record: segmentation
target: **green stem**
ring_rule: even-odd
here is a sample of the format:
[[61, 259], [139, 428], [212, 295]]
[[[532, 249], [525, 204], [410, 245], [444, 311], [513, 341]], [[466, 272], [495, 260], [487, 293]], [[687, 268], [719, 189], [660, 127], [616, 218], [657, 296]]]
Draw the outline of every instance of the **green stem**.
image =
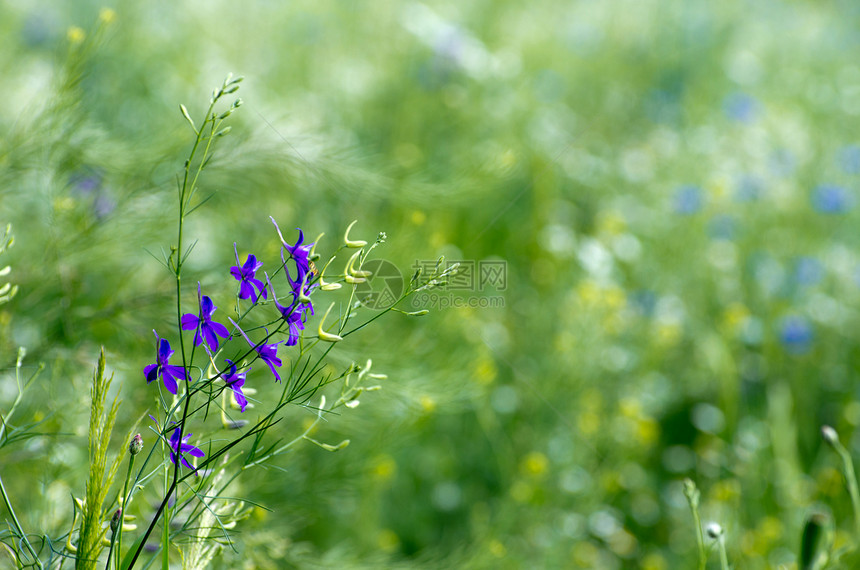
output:
[[728, 560], [727, 555], [724, 536], [720, 535], [718, 547], [719, 545], [720, 560], [721, 570], [729, 570]]
[[[127, 511], [127, 507], [130, 502], [130, 498], [128, 494], [128, 484], [132, 474], [135, 456], [129, 453], [129, 464], [123, 488], [121, 509], [123, 510], [123, 516]], [[121, 520], [116, 534], [117, 550], [117, 561], [121, 560], [122, 552], [122, 518]]]
[[0, 478], [0, 494], [2, 494], [3, 501], [12, 518], [15, 528], [15, 529], [21, 538], [26, 548], [37, 566], [42, 569], [43, 565], [29, 542], [18, 519], [10, 501], [7, 492], [3, 483], [2, 478]]
[[[110, 570], [110, 564], [112, 557], [117, 536], [116, 537], [116, 533], [112, 533], [111, 540], [107, 559], [105, 567], [105, 570]], [[116, 559], [119, 559], [119, 553]], [[121, 522], [120, 525], [121, 527]]]
[[700, 497], [700, 493], [695, 484], [690, 478], [684, 479], [684, 493], [690, 507], [693, 517], [696, 530], [696, 537], [698, 549], [698, 570], [705, 570], [707, 558], [704, 541], [704, 536], [698, 509]]
[[[203, 122], [196, 134], [193, 146], [185, 165], [179, 200], [179, 212], [177, 245], [174, 253], [173, 266], [176, 283], [176, 296], [177, 324], [180, 330], [179, 339], [183, 369], [187, 371], [189, 367], [181, 327], [182, 312], [181, 305], [181, 272], [183, 261], [182, 240], [186, 208], [196, 188], [197, 181], [206, 164], [208, 155], [216, 133], [216, 129], [222, 122], [212, 113], [216, 103], [224, 93], [226, 82], [219, 92], [212, 97]], [[191, 391], [186, 390], [182, 416], [177, 425], [179, 430], [179, 447], [176, 451], [177, 460], [173, 472], [172, 481], [169, 486], [165, 483], [167, 491], [156, 514], [145, 533], [128, 566], [132, 569], [144, 546], [146, 539], [152, 532], [163, 511], [164, 542], [163, 547], [163, 567], [168, 568], [169, 511], [166, 507], [171, 495], [177, 487], [181, 462], [181, 444], [189, 411]], [[191, 173], [191, 165], [204, 138], [207, 139], [203, 154], [193, 178], [189, 180]], [[203, 134], [208, 122], [211, 126], [208, 135]], [[193, 363], [193, 348], [191, 356]]]
[[844, 475], [846, 479], [847, 488], [851, 499], [854, 516], [856, 537], [860, 537], [860, 491], [858, 491], [858, 485], [852, 459], [846, 448], [839, 441], [835, 441], [834, 447], [843, 462]]

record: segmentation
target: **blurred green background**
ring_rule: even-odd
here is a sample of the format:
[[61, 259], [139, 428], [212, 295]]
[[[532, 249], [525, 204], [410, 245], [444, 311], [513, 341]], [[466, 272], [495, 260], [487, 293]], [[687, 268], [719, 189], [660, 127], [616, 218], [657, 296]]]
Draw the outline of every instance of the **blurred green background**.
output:
[[[336, 350], [335, 365], [372, 358], [375, 371], [389, 374], [383, 391], [365, 396], [360, 407], [328, 422], [313, 437], [353, 443], [335, 455], [309, 445], [279, 459], [278, 467], [242, 480], [241, 494], [269, 507], [238, 525], [236, 549], [218, 559], [218, 567], [621, 568], [690, 568], [696, 558], [695, 531], [680, 481], [690, 476], [702, 491], [702, 518], [724, 525], [730, 561], [742, 568], [794, 568], [803, 520], [813, 509], [833, 509], [837, 544], [849, 541], [851, 514], [836, 459], [820, 442], [820, 425], [833, 425], [857, 454], [860, 275], [857, 192], [860, 169], [860, 5], [852, 2], [609, 0], [521, 2], [218, 2], [0, 2], [0, 60], [4, 102], [0, 109], [0, 223], [12, 222], [17, 244], [2, 260], [21, 292], [0, 310], [0, 407], [15, 398], [11, 371], [18, 345], [49, 367], [24, 403], [23, 418], [47, 418], [43, 436], [4, 450], [2, 476], [23, 508], [24, 526], [56, 536], [68, 531], [69, 494], [83, 494], [88, 386], [99, 345], [104, 345], [125, 403], [119, 433], [154, 403], [140, 372], [152, 360], [152, 329], [170, 330], [173, 282], [152, 257], [175, 242], [175, 181], [192, 139], [177, 105], [199, 117], [210, 91], [230, 72], [244, 76], [241, 107], [200, 187], [216, 196], [190, 218], [189, 233], [199, 241], [185, 275], [227, 300], [234, 286], [225, 269], [233, 264], [232, 243], [274, 265], [278, 243], [267, 218], [325, 237], [319, 248], [332, 251], [349, 221], [359, 219], [352, 235], [371, 240], [382, 230], [390, 239], [378, 252], [408, 275], [420, 260], [505, 261], [507, 283], [439, 293], [487, 306], [438, 309], [420, 320], [392, 314]], [[280, 425], [290, 439], [312, 415], [296, 406]]]

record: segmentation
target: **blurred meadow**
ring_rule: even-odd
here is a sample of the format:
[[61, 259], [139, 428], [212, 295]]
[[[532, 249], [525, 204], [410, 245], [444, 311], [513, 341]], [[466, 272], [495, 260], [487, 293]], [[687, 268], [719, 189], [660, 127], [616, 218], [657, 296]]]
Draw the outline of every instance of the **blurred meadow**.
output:
[[[141, 371], [153, 359], [152, 329], [171, 330], [174, 282], [156, 259], [176, 241], [176, 179], [193, 139], [178, 104], [194, 115], [228, 72], [244, 76], [241, 107], [199, 185], [214, 196], [189, 218], [187, 232], [199, 242], [189, 258], [184, 284], [190, 300], [194, 281], [228, 295], [227, 271], [237, 251], [275, 260], [279, 246], [269, 216], [332, 249], [355, 218], [351, 235], [371, 241], [383, 230], [389, 239], [373, 252], [409, 277], [417, 265], [461, 261], [459, 279], [414, 301], [423, 318], [391, 313], [331, 353], [337, 364], [367, 361], [389, 376], [380, 389], [315, 429], [319, 442], [352, 441], [335, 454], [308, 443], [237, 482], [232, 494], [259, 506], [231, 532], [235, 543], [213, 561], [214, 568], [696, 568], [697, 530], [683, 488], [687, 477], [699, 488], [701, 523], [720, 523], [729, 561], [735, 569], [798, 568], [804, 522], [815, 512], [828, 517], [834, 549], [860, 545], [840, 459], [821, 438], [821, 425], [832, 425], [853, 457], [860, 457], [860, 335], [860, 208], [860, 5], [855, 2], [607, 0], [521, 2], [126, 1], [82, 2], [0, 2], [0, 65], [4, 98], [0, 110], [0, 231], [10, 222], [16, 243], [0, 257], [19, 293], [0, 308], [0, 410], [9, 409], [17, 393], [14, 375], [18, 347], [27, 347], [24, 370], [47, 366], [15, 411], [18, 423], [38, 422], [37, 435], [0, 448], [0, 474], [25, 530], [56, 538], [70, 531], [73, 496], [81, 496], [86, 476], [89, 385], [101, 345], [123, 402], [113, 440], [122, 451], [122, 434], [155, 403]], [[277, 428], [289, 441], [315, 417], [315, 411], [292, 405]], [[715, 541], [705, 536], [709, 568], [720, 568]], [[265, 402], [271, 378], [248, 377]], [[848, 559], [826, 567], [855, 568]]]

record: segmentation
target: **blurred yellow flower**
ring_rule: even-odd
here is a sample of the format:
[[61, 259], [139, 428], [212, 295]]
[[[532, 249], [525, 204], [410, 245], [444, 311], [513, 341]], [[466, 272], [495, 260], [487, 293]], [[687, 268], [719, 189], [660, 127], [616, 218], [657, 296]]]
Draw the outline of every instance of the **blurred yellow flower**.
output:
[[652, 418], [646, 416], [638, 419], [636, 422], [635, 436], [639, 444], [645, 447], [649, 447], [657, 443], [659, 437], [660, 431], [659, 423]]
[[628, 398], [622, 398], [619, 402], [619, 410], [622, 416], [633, 419], [639, 418], [642, 411], [640, 402], [634, 398], [626, 397]]
[[106, 24], [110, 24], [115, 21], [117, 14], [113, 9], [107, 8], [101, 8], [99, 15], [99, 20]]
[[740, 496], [740, 482], [736, 479], [724, 479], [715, 483], [711, 489], [710, 494], [715, 501], [723, 503], [727, 503], [732, 502]]
[[622, 478], [620, 472], [613, 470], [605, 470], [600, 473], [599, 479], [601, 487], [609, 494], [614, 494], [618, 492], [622, 489], [621, 480]]
[[64, 197], [58, 197], [54, 199], [53, 204], [55, 211], [67, 211], [73, 209], [75, 205], [74, 199], [68, 196]]
[[784, 526], [780, 519], [772, 516], [767, 516], [762, 519], [759, 524], [759, 531], [762, 537], [768, 544], [772, 544], [781, 538], [783, 534]]
[[494, 557], [499, 558], [503, 558], [507, 555], [507, 550], [505, 546], [498, 540], [494, 539], [489, 542], [488, 548], [490, 552]]
[[426, 394], [422, 394], [419, 398], [419, 403], [424, 413], [429, 414], [434, 412], [436, 408], [437, 404], [435, 399], [431, 396]]
[[749, 309], [744, 305], [740, 303], [733, 303], [725, 309], [723, 316], [723, 326], [732, 334], [736, 334], [742, 325], [746, 322], [750, 315]]
[[422, 211], [418, 210], [414, 210], [411, 214], [410, 218], [413, 225], [419, 226], [423, 224], [426, 220], [426, 214]]
[[393, 478], [397, 470], [397, 465], [395, 460], [389, 455], [383, 454], [376, 457], [372, 465], [371, 472], [374, 479], [381, 482], [389, 481]]
[[607, 211], [602, 213], [598, 216], [597, 225], [597, 229], [598, 233], [606, 233], [612, 235], [620, 235], [627, 227], [626, 221], [622, 215], [615, 211]]
[[714, 200], [714, 202], [719, 202], [724, 200], [730, 196], [730, 190], [733, 184], [732, 181], [723, 176], [719, 176], [710, 181], [708, 186], [710, 193]]
[[549, 464], [548, 458], [543, 453], [536, 451], [532, 451], [521, 461], [521, 471], [527, 475], [534, 476], [541, 476], [545, 474], [548, 468]]
[[486, 356], [482, 356], [473, 363], [473, 373], [477, 382], [482, 385], [487, 385], [492, 383], [496, 379], [497, 373], [497, 369], [493, 360]]
[[666, 348], [674, 346], [681, 340], [682, 334], [681, 324], [672, 322], [673, 323], [660, 323], [656, 326], [655, 337], [656, 343], [660, 346]]
[[67, 37], [70, 43], [75, 44], [79, 44], [84, 41], [86, 35], [85, 31], [81, 28], [76, 26], [71, 26], [67, 31]]
[[377, 544], [382, 551], [390, 553], [396, 550], [400, 545], [400, 541], [398, 536], [392, 529], [381, 529], [377, 536]]
[[571, 550], [571, 556], [576, 567], [583, 568], [593, 568], [599, 553], [598, 549], [593, 543], [582, 541], [574, 545]]
[[641, 566], [642, 570], [667, 570], [668, 565], [664, 557], [658, 553], [649, 553], [642, 559]]
[[600, 298], [600, 289], [594, 281], [588, 280], [583, 280], [577, 285], [576, 292], [579, 299], [582, 304], [588, 307], [596, 306]]
[[606, 289], [604, 295], [605, 305], [611, 310], [617, 311], [624, 308], [627, 302], [626, 293], [621, 287], [615, 286], [611, 286]]
[[621, 529], [611, 535], [608, 541], [609, 548], [617, 555], [624, 558], [632, 556], [635, 552], [638, 546], [638, 542], [635, 536], [625, 530]]

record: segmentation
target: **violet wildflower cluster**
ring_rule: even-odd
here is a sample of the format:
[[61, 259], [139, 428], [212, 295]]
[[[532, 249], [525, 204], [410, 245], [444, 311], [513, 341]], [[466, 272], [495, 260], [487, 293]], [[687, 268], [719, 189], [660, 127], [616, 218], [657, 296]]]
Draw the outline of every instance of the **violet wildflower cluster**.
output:
[[[265, 262], [250, 252], [241, 257], [238, 243], [233, 244], [234, 265], [223, 268], [221, 283], [198, 283], [194, 310], [182, 310], [182, 268], [191, 248], [183, 249], [183, 219], [200, 204], [193, 203], [198, 176], [208, 161], [212, 143], [228, 131], [220, 125], [241, 103], [237, 99], [225, 113], [216, 114], [213, 106], [223, 96], [237, 91], [239, 81], [228, 78], [212, 98], [202, 126], [195, 123], [184, 106], [180, 110], [197, 136], [180, 183], [178, 242], [163, 261], [176, 280], [178, 338], [156, 337], [155, 361], [142, 368], [147, 384], [156, 386], [161, 409], [152, 417], [157, 442], [149, 454], [159, 447], [164, 451], [163, 497], [155, 513], [147, 513], [148, 527], [122, 561], [122, 567], [132, 568], [160, 520], [167, 539], [182, 532], [197, 534], [194, 520], [184, 521], [173, 531], [177, 511], [196, 509], [201, 490], [210, 490], [230, 462], [241, 462], [239, 471], [266, 463], [300, 441], [308, 441], [330, 452], [346, 448], [348, 439], [334, 446], [309, 437], [309, 431], [281, 446], [261, 443], [266, 431], [279, 422], [278, 412], [293, 402], [307, 407], [312, 397], [327, 384], [342, 382], [342, 395], [327, 406], [324, 395], [316, 407], [318, 420], [340, 406], [354, 409], [362, 392], [379, 388], [359, 386], [365, 377], [380, 379], [385, 375], [370, 374], [370, 361], [363, 367], [352, 363], [340, 372], [322, 376], [321, 358], [307, 354], [318, 343], [337, 343], [379, 317], [379, 312], [347, 331], [346, 324], [360, 310], [355, 287], [372, 276], [361, 268], [372, 250], [387, 239], [382, 232], [374, 243], [348, 237], [354, 222], [347, 228], [340, 246], [318, 270], [315, 248], [319, 239], [310, 242], [299, 227], [294, 242], [288, 241], [274, 217], [270, 218], [280, 243], [280, 263]], [[254, 420], [233, 420], [228, 415], [231, 408], [250, 416], [255, 388], [270, 372], [282, 393]], [[308, 319], [315, 317], [315, 296], [343, 289], [347, 296], [332, 324], [324, 324], [337, 303], [329, 303], [312, 336], [307, 334]], [[419, 270], [397, 302], [418, 291], [444, 284], [457, 266], [441, 269], [441, 259], [433, 273], [422, 280]], [[149, 478], [145, 457], [139, 473], [132, 478], [132, 463], [142, 447], [141, 441], [128, 448], [138, 451], [129, 455], [129, 473], [120, 503], [123, 514], [143, 480]], [[326, 283], [323, 276], [339, 252], [344, 249], [353, 251], [342, 272]], [[209, 411], [212, 406], [221, 410], [221, 425], [212, 426]], [[122, 556], [122, 525], [117, 521], [116, 555]], [[191, 438], [223, 429], [233, 437]], [[197, 509], [199, 517], [214, 516], [221, 508]], [[232, 302], [221, 296], [226, 285], [232, 290]], [[167, 546], [162, 549], [162, 565], [169, 565]], [[236, 446], [247, 440], [248, 445], [235, 453]], [[427, 311], [404, 314], [419, 316]], [[287, 358], [294, 366], [283, 366]], [[349, 380], [357, 372], [357, 381]]]
[[[285, 304], [279, 300], [269, 275], [265, 274], [265, 284], [256, 276], [264, 264], [253, 254], [249, 254], [244, 264], [240, 265], [238, 247], [234, 242], [234, 254], [238, 264], [229, 268], [229, 273], [238, 283], [237, 299], [250, 301], [252, 308], [263, 300], [269, 299], [269, 294], [288, 333], [285, 341], [267, 342], [273, 335], [266, 330], [264, 339], [255, 343], [235, 320], [227, 317], [234, 330], [232, 334], [225, 325], [215, 320], [216, 306], [210, 296], [202, 294], [202, 285], [198, 283], [198, 312], [183, 314], [180, 321], [182, 331], [194, 331], [194, 347], [202, 345], [212, 360], [226, 342], [239, 334], [246, 340], [255, 356], [266, 364], [277, 381], [283, 380], [278, 370], [284, 362], [277, 355], [279, 345], [296, 346], [308, 316], [313, 314], [313, 306], [310, 295], [316, 285], [312, 280], [316, 272], [310, 257], [314, 244], [304, 244], [304, 232], [299, 228], [295, 245], [286, 242], [276, 221], [271, 218], [282, 244], [281, 253], [282, 267], [288, 286], [289, 301]], [[145, 367], [144, 374], [148, 383], [160, 378], [168, 392], [177, 396], [178, 380], [191, 381], [189, 370], [180, 365], [168, 363], [174, 352], [168, 340], [160, 337], [154, 330], [158, 343], [156, 362]], [[236, 362], [225, 357], [223, 370], [216, 375], [230, 389], [241, 412], [245, 412], [248, 402], [243, 390], [249, 365], [239, 371]], [[183, 458], [183, 465], [190, 466]]]

